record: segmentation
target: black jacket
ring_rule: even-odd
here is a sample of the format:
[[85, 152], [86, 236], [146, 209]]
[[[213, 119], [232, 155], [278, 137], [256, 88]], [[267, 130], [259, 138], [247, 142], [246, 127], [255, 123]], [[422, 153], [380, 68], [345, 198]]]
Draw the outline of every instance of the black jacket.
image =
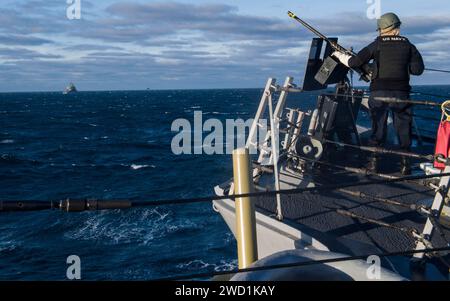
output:
[[406, 38], [401, 36], [380, 36], [372, 43], [359, 52], [358, 54], [350, 59], [349, 64], [350, 68], [356, 68], [373, 61], [373, 67], [374, 73], [371, 84], [371, 91], [383, 90], [398, 91], [411, 91], [410, 80], [410, 74], [415, 75], [421, 75], [425, 68], [422, 56], [415, 46]]

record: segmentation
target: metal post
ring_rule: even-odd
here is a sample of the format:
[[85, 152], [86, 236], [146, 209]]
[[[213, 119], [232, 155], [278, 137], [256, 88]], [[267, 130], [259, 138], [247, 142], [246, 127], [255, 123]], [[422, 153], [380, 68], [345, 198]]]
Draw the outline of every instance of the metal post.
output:
[[[274, 169], [275, 185], [275, 190], [278, 191], [280, 190], [279, 171], [278, 163], [279, 159], [279, 147], [278, 143], [279, 143], [278, 139], [279, 135], [279, 125], [276, 121], [274, 116], [273, 105], [273, 100], [272, 95], [269, 95], [268, 105], [269, 109], [270, 122], [271, 130], [271, 135], [272, 157]], [[280, 221], [283, 219], [281, 202], [281, 198], [280, 194], [276, 194], [277, 206], [277, 217]]]
[[285, 135], [285, 139], [283, 143], [283, 148], [285, 151], [288, 147], [291, 140], [291, 138], [295, 130], [294, 124], [295, 120], [296, 111], [293, 109], [287, 109], [289, 110], [288, 117], [288, 131]]
[[277, 80], [273, 78], [269, 78], [266, 84], [264, 92], [262, 97], [256, 114], [255, 119], [250, 130], [249, 136], [248, 138], [246, 147], [248, 148], [253, 147], [257, 147], [257, 138], [256, 140], [258, 127], [261, 118], [263, 115], [266, 108], [267, 103], [268, 99], [268, 94], [271, 90], [273, 85], [275, 85], [276, 81]]
[[295, 124], [296, 126], [293, 133], [291, 141], [291, 149], [295, 149], [296, 145], [295, 146], [295, 142], [299, 137], [301, 135], [305, 113], [300, 111], [296, 113], [298, 114], [297, 119]]
[[[254, 202], [251, 198], [238, 198], [235, 200], [236, 216], [236, 233], [238, 249], [238, 254], [239, 268], [242, 269], [247, 268], [258, 259], [257, 250], [256, 221]], [[241, 149], [238, 149], [233, 152], [233, 160], [234, 180], [235, 194], [245, 194], [253, 192], [253, 179], [251, 173], [251, 168], [249, 151], [246, 147]]]

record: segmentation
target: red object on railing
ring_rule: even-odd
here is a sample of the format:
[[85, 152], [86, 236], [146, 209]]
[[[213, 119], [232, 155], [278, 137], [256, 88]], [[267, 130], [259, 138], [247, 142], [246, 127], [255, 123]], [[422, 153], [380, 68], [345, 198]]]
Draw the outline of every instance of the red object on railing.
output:
[[[435, 154], [444, 156], [446, 159], [449, 158], [450, 152], [450, 122], [446, 120], [443, 120], [439, 126], [438, 134], [437, 137]], [[436, 162], [435, 160], [434, 167], [443, 170], [445, 169], [445, 164]]]

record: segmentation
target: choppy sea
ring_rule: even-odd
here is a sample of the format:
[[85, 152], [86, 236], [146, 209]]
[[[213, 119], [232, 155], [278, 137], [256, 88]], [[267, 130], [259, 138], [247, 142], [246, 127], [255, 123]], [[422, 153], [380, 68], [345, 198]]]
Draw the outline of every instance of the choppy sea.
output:
[[[227, 155], [174, 155], [170, 147], [175, 133], [171, 131], [172, 121], [181, 118], [193, 121], [195, 111], [202, 111], [204, 119], [246, 119], [254, 117], [262, 92], [258, 89], [240, 90], [216, 90], [85, 92], [69, 95], [58, 93], [0, 93], [0, 200], [59, 200], [69, 198], [127, 199], [147, 201], [178, 198], [187, 198], [213, 195], [213, 187], [232, 177], [231, 157]], [[86, 280], [147, 280], [202, 271], [221, 271], [233, 269], [237, 264], [235, 239], [219, 215], [214, 212], [210, 204], [187, 204], [174, 206], [68, 214], [56, 211], [0, 214], [0, 280], [66, 280], [67, 258], [70, 254], [81, 257], [82, 278]], [[450, 96], [450, 86], [415, 87], [420, 92]], [[312, 107], [315, 95], [295, 96], [294, 101]], [[438, 125], [425, 119], [418, 122], [432, 135]], [[439, 112], [419, 108], [421, 116], [439, 118]], [[443, 100], [435, 97], [414, 94], [416, 99]]]

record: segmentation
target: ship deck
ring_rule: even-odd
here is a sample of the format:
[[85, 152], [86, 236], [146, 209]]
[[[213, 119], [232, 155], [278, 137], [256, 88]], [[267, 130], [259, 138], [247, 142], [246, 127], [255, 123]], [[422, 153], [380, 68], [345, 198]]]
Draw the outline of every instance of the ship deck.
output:
[[[369, 199], [355, 197], [336, 191], [315, 193], [306, 192], [301, 194], [287, 195], [282, 195], [282, 211], [286, 222], [317, 238], [326, 240], [326, 245], [331, 247], [334, 251], [349, 254], [360, 255], [361, 249], [353, 248], [343, 241], [354, 241], [371, 247], [367, 250], [374, 249], [384, 252], [401, 252], [414, 249], [416, 245], [412, 235], [401, 230], [383, 226], [368, 222], [361, 219], [342, 215], [338, 210], [348, 211], [361, 216], [383, 222], [398, 227], [422, 231], [427, 218], [412, 209], [379, 202]], [[366, 185], [347, 189], [382, 198], [386, 198], [407, 204], [431, 204], [435, 191], [418, 183], [388, 183], [390, 184]], [[366, 180], [380, 180], [379, 177], [361, 175], [331, 168], [314, 169], [312, 180], [317, 186], [326, 185], [356, 183]], [[397, 172], [399, 168], [398, 157], [387, 156], [382, 159], [380, 169], [381, 173], [400, 176]], [[273, 197], [262, 197], [255, 200], [257, 209], [268, 214], [276, 214], [276, 203]], [[336, 152], [335, 156], [331, 160], [342, 165], [345, 159], [345, 165], [355, 167], [362, 167], [366, 162], [364, 158], [348, 160], [348, 155], [344, 158], [341, 153]], [[447, 243], [437, 230], [431, 242], [435, 248], [446, 247]], [[443, 226], [442, 230], [450, 238], [450, 229]], [[421, 149], [425, 153], [430, 150]]]

